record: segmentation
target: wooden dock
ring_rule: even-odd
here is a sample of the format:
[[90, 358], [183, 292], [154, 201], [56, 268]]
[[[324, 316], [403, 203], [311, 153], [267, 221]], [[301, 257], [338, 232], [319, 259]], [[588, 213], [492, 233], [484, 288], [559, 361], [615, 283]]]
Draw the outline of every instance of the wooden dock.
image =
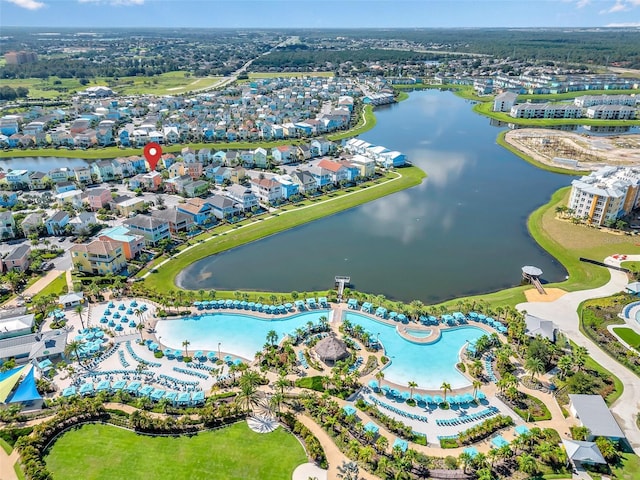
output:
[[337, 290], [337, 299], [339, 304], [342, 301], [343, 293], [346, 286], [350, 285], [350, 277], [348, 276], [335, 276], [335, 287]]

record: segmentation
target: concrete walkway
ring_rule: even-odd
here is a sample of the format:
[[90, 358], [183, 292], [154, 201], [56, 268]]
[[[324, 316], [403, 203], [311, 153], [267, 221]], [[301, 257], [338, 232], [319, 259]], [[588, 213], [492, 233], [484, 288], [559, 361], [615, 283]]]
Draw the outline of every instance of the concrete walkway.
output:
[[[39, 279], [31, 286], [24, 290], [21, 295], [26, 296], [33, 296], [39, 293], [46, 287], [62, 274], [66, 273], [59, 270], [50, 270], [45, 276]], [[17, 306], [18, 299], [15, 297], [5, 303], [4, 306], [9, 307], [13, 307]]]
[[16, 450], [13, 450], [9, 456], [4, 450], [5, 449], [0, 448], [0, 480], [19, 480], [15, 472], [14, 467], [15, 464], [18, 460], [18, 454]]
[[[640, 397], [640, 379], [631, 371], [613, 359], [597, 345], [581, 333], [579, 329], [579, 318], [577, 312], [578, 305], [586, 300], [595, 298], [606, 297], [622, 291], [628, 283], [627, 274], [610, 268], [611, 279], [608, 283], [598, 288], [569, 293], [552, 302], [527, 302], [516, 305], [517, 309], [539, 317], [553, 321], [566, 336], [577, 344], [587, 348], [590, 357], [619, 378], [624, 385], [624, 391], [620, 398], [611, 406], [611, 410], [615, 415], [629, 442], [636, 452], [640, 452], [640, 431], [636, 425], [635, 418], [639, 411]], [[610, 265], [619, 266], [621, 261], [608, 257], [604, 262]], [[640, 261], [640, 255], [628, 255], [626, 261]]]

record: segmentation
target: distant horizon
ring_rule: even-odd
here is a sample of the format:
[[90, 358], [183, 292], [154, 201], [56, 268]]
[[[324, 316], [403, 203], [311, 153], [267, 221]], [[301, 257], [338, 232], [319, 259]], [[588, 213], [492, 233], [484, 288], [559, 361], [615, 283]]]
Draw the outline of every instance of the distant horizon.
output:
[[49, 26], [35, 25], [31, 26], [11, 25], [1, 25], [0, 28], [13, 29], [41, 30], [48, 29], [53, 31], [60, 30], [72, 30], [80, 32], [96, 30], [101, 31], [138, 29], [153, 30], [218, 30], [225, 31], [252, 30], [256, 31], [263, 30], [286, 31], [308, 30], [315, 31], [348, 30], [376, 30], [381, 31], [392, 30], [524, 30], [606, 30], [637, 30], [640, 34], [640, 26], [583, 26], [579, 27], [561, 26], [500, 27], [494, 26], [460, 27], [369, 27], [365, 26], [351, 27], [233, 27], [197, 27], [175, 26], [162, 26], [154, 27], [138, 25], [113, 27], [97, 26]]
[[42, 28], [182, 28], [271, 29], [296, 28], [300, 29], [387, 28], [438, 29], [471, 28], [640, 28], [640, 0], [486, 0], [317, 0], [313, 2], [300, 2], [293, 0], [36, 0], [0, 0], [0, 17], [4, 26]]

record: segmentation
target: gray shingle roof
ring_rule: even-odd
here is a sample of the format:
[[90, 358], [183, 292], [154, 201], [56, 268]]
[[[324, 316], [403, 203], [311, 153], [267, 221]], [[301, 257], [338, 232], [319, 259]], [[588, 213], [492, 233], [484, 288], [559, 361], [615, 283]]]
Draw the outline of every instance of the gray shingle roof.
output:
[[573, 394], [569, 394], [569, 398], [572, 405], [576, 412], [576, 415], [580, 420], [584, 426], [588, 428], [593, 436], [601, 436], [613, 438], [624, 438], [624, 434], [617, 423], [611, 412], [600, 395]]

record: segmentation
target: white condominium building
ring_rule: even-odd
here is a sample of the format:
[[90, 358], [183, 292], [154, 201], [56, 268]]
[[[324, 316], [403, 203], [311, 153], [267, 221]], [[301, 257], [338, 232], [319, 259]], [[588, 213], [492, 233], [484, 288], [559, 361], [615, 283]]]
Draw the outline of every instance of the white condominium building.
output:
[[620, 167], [604, 167], [587, 175], [572, 181], [572, 188], [568, 207], [573, 210], [575, 216], [589, 219], [590, 224], [602, 225], [609, 220], [614, 220], [628, 213], [640, 205], [640, 168]]

